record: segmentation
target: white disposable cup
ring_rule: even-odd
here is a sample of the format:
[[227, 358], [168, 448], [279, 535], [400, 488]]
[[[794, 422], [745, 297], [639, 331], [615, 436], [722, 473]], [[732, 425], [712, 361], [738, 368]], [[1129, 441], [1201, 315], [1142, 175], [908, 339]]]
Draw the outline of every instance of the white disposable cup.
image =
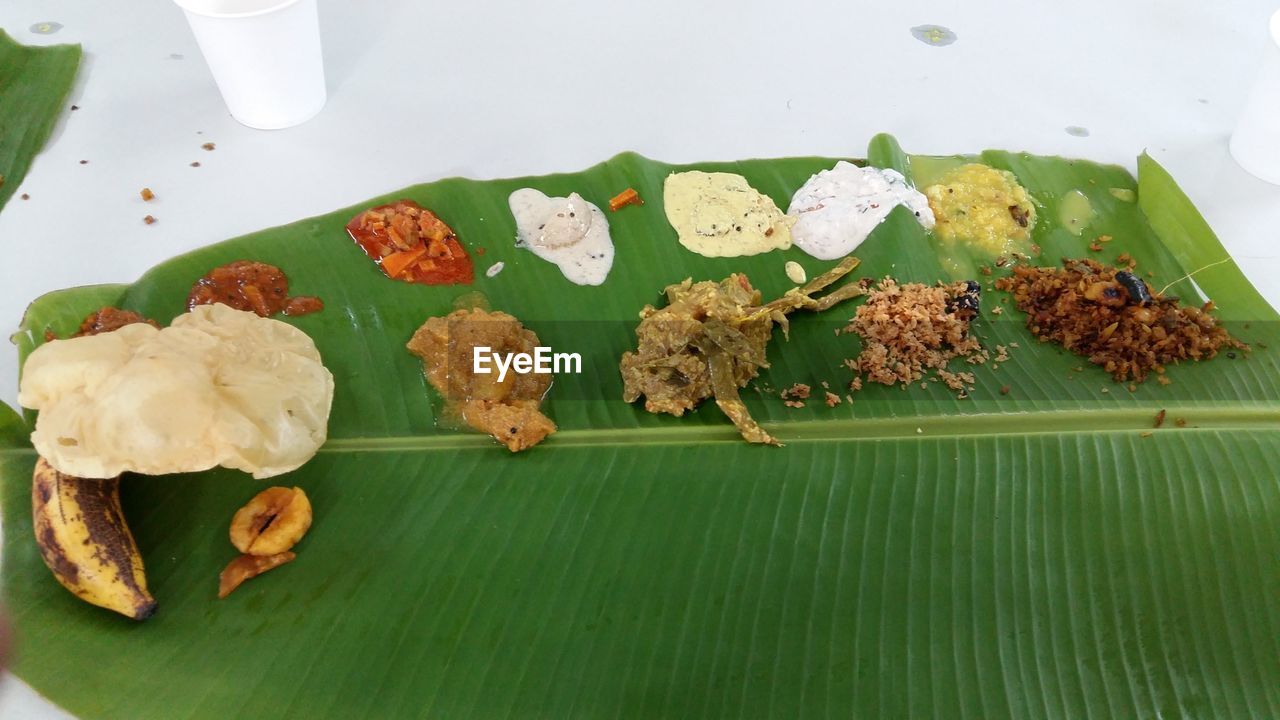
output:
[[1248, 172], [1270, 183], [1280, 184], [1280, 10], [1271, 16], [1269, 27], [1269, 37], [1261, 69], [1230, 142], [1230, 152], [1237, 162]]
[[259, 129], [279, 129], [297, 125], [313, 117], [321, 110], [327, 98], [321, 52], [316, 0], [174, 0], [183, 10], [226, 105], [234, 118], [244, 125]]

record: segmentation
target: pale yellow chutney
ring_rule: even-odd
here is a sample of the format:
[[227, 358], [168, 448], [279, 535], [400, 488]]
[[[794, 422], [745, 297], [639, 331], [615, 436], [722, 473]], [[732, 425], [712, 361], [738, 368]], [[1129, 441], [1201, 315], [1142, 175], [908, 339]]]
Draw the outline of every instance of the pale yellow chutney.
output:
[[936, 220], [934, 231], [936, 237], [948, 242], [961, 241], [993, 255], [1026, 248], [1036, 221], [1036, 209], [1034, 201], [1012, 173], [972, 162], [947, 171], [936, 184], [927, 187], [924, 191]]
[[777, 249], [786, 249], [792, 245], [791, 226], [796, 219], [784, 215], [771, 198], [751, 187], [743, 176], [729, 173], [712, 173], [690, 171], [668, 175], [664, 185], [664, 204], [667, 218], [677, 233], [679, 242], [689, 250], [707, 257], [732, 257], [754, 255]]

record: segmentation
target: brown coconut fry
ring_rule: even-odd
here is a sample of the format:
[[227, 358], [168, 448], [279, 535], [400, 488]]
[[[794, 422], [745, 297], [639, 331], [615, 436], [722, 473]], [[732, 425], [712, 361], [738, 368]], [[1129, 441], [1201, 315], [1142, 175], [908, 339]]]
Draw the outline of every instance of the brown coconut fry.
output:
[[646, 411], [680, 416], [712, 396], [749, 443], [780, 445], [752, 419], [738, 392], [757, 376], [760, 368], [768, 367], [767, 348], [775, 324], [781, 326], [785, 336], [789, 328], [787, 314], [800, 309], [820, 312], [846, 299], [867, 294], [865, 283], [848, 284], [820, 298], [813, 297], [858, 267], [858, 259], [850, 257], [804, 286], [793, 289], [769, 303], [762, 303], [762, 297], [743, 274], [733, 274], [721, 282], [707, 281], [694, 283], [689, 279], [664, 289], [668, 304], [661, 309], [645, 306], [637, 330], [637, 350], [624, 353], [621, 362], [625, 401], [632, 402], [644, 397]]

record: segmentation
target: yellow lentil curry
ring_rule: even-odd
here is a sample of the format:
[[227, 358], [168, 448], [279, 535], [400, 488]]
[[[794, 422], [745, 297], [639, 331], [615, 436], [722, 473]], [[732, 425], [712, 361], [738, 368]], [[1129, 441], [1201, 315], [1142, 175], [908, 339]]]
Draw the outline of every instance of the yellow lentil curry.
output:
[[1028, 246], [1036, 218], [1034, 201], [1012, 173], [981, 164], [971, 163], [954, 168], [943, 175], [937, 183], [926, 188], [924, 192], [936, 219], [934, 233], [940, 239], [948, 242], [963, 241], [994, 256]]

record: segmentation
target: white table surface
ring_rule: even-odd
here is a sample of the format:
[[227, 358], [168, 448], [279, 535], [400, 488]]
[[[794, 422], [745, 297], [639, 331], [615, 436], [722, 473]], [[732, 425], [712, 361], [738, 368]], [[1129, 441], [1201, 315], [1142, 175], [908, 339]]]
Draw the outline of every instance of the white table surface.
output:
[[[86, 55], [71, 99], [80, 109], [64, 116], [18, 192], [0, 215], [0, 332], [16, 331], [25, 305], [43, 292], [74, 285], [131, 281], [157, 262], [188, 249], [323, 212], [414, 183], [455, 175], [483, 178], [579, 170], [626, 149], [671, 162], [799, 155], [860, 156], [874, 133], [891, 131], [910, 152], [949, 153], [996, 147], [1116, 162], [1132, 169], [1145, 148], [1172, 172], [1270, 303], [1280, 305], [1280, 189], [1245, 174], [1227, 154], [1227, 140], [1261, 59], [1266, 22], [1279, 0], [1030, 3], [992, 2], [797, 2], [715, 1], [428, 3], [405, 0], [319, 1], [330, 98], [320, 116], [296, 129], [263, 132], [241, 127], [228, 116], [180, 11], [169, 3], [7, 0], [0, 4], [0, 26], [23, 43], [80, 42]], [[8, 677], [0, 683], [0, 717], [62, 717], [24, 684]], [[959, 35], [950, 47], [929, 46], [911, 37], [911, 26], [941, 24]], [[16, 401], [16, 351], [0, 350], [0, 401]], [[65, 26], [54, 35], [35, 35], [27, 28], [45, 20]], [[158, 194], [149, 204], [138, 197], [144, 185]], [[1087, 138], [1066, 133], [1067, 126], [1088, 128]]]

